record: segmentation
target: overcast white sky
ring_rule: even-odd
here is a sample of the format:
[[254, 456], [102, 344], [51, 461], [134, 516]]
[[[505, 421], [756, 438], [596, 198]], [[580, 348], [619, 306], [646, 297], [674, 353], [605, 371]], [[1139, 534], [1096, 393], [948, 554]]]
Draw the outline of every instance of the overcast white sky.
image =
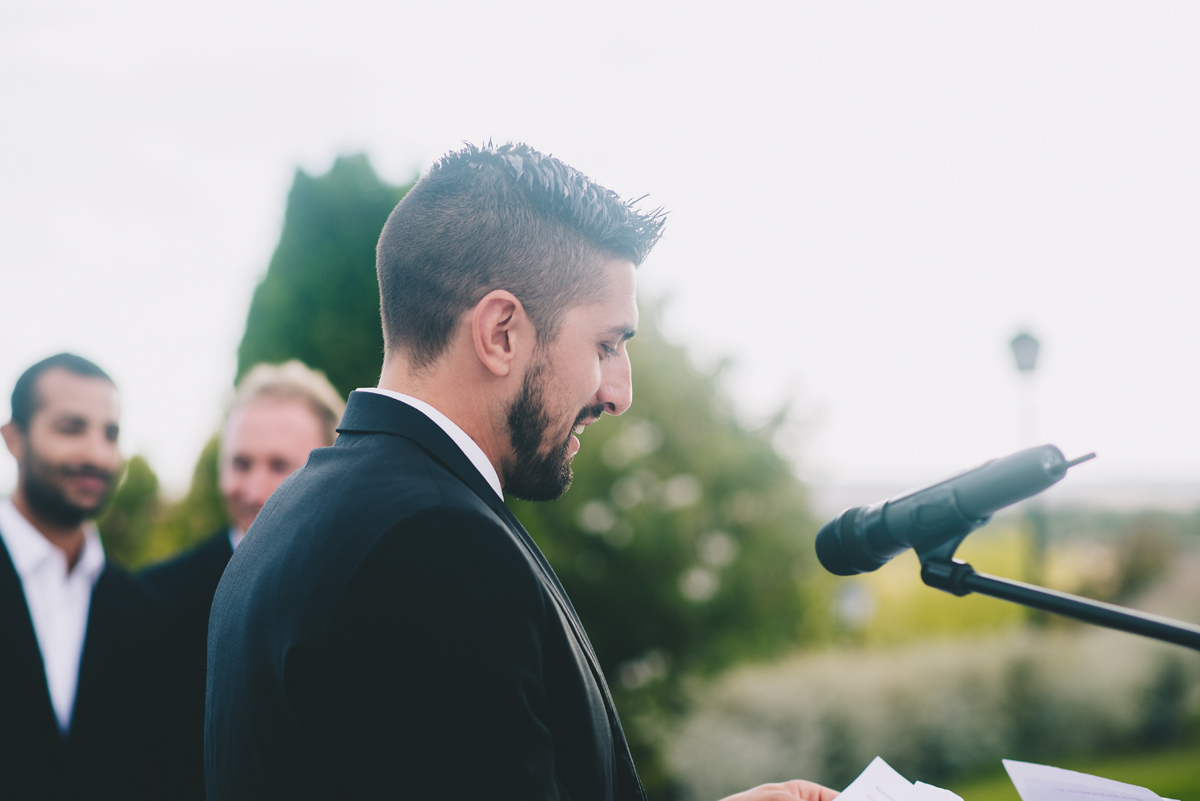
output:
[[[218, 421], [250, 298], [279, 236], [287, 190], [296, 167], [322, 174], [339, 153], [366, 152], [385, 179], [400, 183], [463, 141], [522, 140], [564, 159], [624, 196], [642, 195], [672, 211], [666, 238], [641, 271], [643, 296], [669, 296], [667, 331], [705, 363], [731, 356], [730, 389], [750, 418], [791, 401], [803, 431], [795, 450], [801, 475], [822, 484], [920, 483], [1021, 447], [1021, 392], [1007, 342], [1024, 325], [1044, 342], [1036, 389], [1038, 435], [1073, 456], [1094, 449], [1101, 455], [1072, 480], [1200, 482], [1198, 392], [1200, 211], [1200, 5], [1190, 2], [740, 2], [715, 10], [690, 2], [511, 3], [83, 2], [4, 0], [0, 7], [0, 378], [4, 400], [22, 369], [63, 348], [91, 357], [111, 372], [124, 392], [124, 451], [145, 454], [171, 490], [183, 490], [200, 447]], [[16, 469], [2, 459], [0, 493], [11, 488]]]

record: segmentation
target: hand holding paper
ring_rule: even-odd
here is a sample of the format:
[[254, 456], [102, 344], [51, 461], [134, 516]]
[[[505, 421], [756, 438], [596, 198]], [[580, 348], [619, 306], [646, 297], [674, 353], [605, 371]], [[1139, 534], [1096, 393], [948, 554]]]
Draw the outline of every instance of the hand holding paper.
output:
[[813, 782], [798, 780], [786, 781], [788, 782], [761, 785], [726, 798], [724, 801], [832, 801], [840, 794], [836, 791]]
[[[1023, 801], [1167, 801], [1148, 789], [1073, 771], [1031, 763], [1001, 760]], [[959, 796], [947, 790], [918, 782], [914, 785], [893, 769], [881, 757], [876, 757], [862, 774], [843, 791], [840, 801], [963, 801]]]

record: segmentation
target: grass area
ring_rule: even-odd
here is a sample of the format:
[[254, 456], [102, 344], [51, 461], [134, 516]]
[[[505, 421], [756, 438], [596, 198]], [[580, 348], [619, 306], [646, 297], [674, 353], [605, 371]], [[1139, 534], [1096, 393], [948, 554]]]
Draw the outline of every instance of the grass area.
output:
[[[1187, 801], [1200, 798], [1200, 743], [1189, 746], [1133, 755], [1076, 758], [1055, 762], [1057, 766], [1148, 788], [1162, 797]], [[1019, 796], [1001, 766], [997, 766], [997, 773], [968, 782], [952, 784], [947, 788], [959, 795], [966, 801], [1019, 801]]]
[[[914, 551], [907, 550], [878, 571], [838, 580], [836, 587], [844, 589], [855, 583], [870, 600], [871, 613], [855, 633], [860, 644], [889, 646], [925, 639], [1003, 630], [1022, 625], [1030, 619], [1031, 611], [1014, 603], [974, 594], [961, 598], [927, 587], [920, 579], [920, 564]], [[1121, 580], [1120, 552], [1094, 539], [1079, 537], [1057, 543], [1046, 551], [1042, 577], [1033, 583], [1063, 592], [1104, 599], [1104, 592], [1114, 590]], [[1030, 537], [1020, 518], [1011, 516], [975, 532], [963, 542], [956, 556], [974, 566], [979, 572], [1028, 582]], [[1052, 615], [1047, 618], [1056, 623], [1078, 625]]]
[[[879, 571], [842, 581], [856, 581], [867, 587], [874, 602], [874, 614], [861, 632], [862, 642], [872, 645], [894, 645], [919, 639], [1000, 630], [1020, 625], [1029, 615], [1021, 606], [979, 595], [960, 598], [924, 585], [920, 578], [920, 567], [915, 552], [908, 550]], [[1018, 579], [1023, 578], [1027, 544], [1023, 531], [1018, 526], [995, 524], [965, 540], [957, 555], [983, 572]]]

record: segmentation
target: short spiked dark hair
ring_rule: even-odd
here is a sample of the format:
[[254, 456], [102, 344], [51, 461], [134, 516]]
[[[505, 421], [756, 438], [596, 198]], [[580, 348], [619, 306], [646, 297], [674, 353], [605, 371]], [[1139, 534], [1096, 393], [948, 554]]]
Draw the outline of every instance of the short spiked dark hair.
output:
[[41, 375], [51, 369], [62, 369], [79, 376], [101, 378], [111, 383], [115, 382], [98, 366], [89, 360], [74, 354], [64, 352], [46, 358], [29, 367], [17, 380], [11, 397], [12, 421], [23, 431], [28, 432], [30, 424], [39, 404], [36, 389], [37, 382]]
[[601, 261], [618, 257], [639, 266], [661, 235], [666, 213], [659, 209], [644, 213], [568, 165], [523, 144], [490, 145], [471, 147], [445, 155], [408, 193], [390, 215], [377, 245], [377, 264], [385, 347], [404, 349], [411, 364], [418, 370], [429, 366], [443, 353], [458, 317], [494, 289], [505, 289], [519, 298], [534, 325], [540, 342], [553, 341], [566, 310], [595, 296], [602, 287]]

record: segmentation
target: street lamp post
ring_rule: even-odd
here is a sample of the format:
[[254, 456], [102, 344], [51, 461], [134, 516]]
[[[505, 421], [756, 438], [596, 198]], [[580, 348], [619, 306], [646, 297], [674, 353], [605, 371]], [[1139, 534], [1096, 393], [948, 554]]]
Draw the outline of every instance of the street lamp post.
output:
[[1023, 403], [1021, 431], [1022, 447], [1030, 447], [1036, 444], [1037, 435], [1033, 399], [1032, 382], [1040, 347], [1039, 341], [1026, 330], [1021, 330], [1010, 342], [1018, 372], [1022, 378], [1023, 396]]
[[[1037, 431], [1033, 390], [1033, 378], [1040, 347], [1039, 341], [1027, 330], [1020, 330], [1009, 343], [1023, 384], [1023, 403], [1021, 431], [1022, 447], [1036, 446]], [[1029, 583], [1038, 585], [1042, 583], [1047, 536], [1047, 523], [1045, 514], [1039, 499], [1031, 499], [1025, 507], [1032, 539], [1026, 572]], [[1034, 621], [1040, 621], [1039, 617], [1035, 615]]]

